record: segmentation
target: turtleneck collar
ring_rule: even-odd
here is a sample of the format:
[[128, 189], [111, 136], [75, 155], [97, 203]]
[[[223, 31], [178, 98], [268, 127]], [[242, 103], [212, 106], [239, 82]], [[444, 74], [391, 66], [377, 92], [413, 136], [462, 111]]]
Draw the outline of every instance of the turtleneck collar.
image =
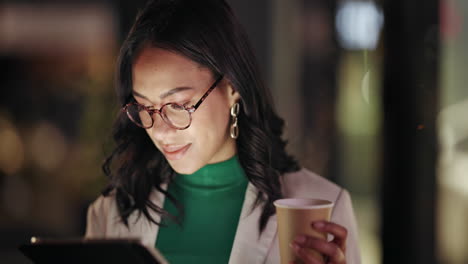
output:
[[185, 189], [190, 189], [194, 191], [209, 190], [218, 190], [231, 188], [247, 182], [247, 179], [238, 159], [237, 154], [231, 158], [225, 161], [213, 164], [208, 164], [201, 168], [193, 174], [180, 174], [175, 177], [174, 183]]

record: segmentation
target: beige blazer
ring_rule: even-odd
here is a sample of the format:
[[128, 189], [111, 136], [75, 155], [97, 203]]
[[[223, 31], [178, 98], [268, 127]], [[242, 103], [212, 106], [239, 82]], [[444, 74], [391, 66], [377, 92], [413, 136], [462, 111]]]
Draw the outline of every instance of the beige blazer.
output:
[[[335, 205], [332, 214], [332, 221], [337, 223], [347, 228], [348, 232], [346, 258], [348, 264], [361, 264], [358, 242], [357, 227], [349, 194], [346, 190], [315, 174], [305, 169], [284, 175], [282, 182], [284, 197], [320, 198], [334, 201]], [[271, 216], [265, 228], [259, 237], [258, 222], [261, 212], [261, 207], [256, 207], [252, 212], [251, 209], [256, 197], [256, 187], [249, 183], [247, 189], [230, 257], [229, 264], [280, 264], [277, 231], [277, 221], [276, 216]], [[135, 211], [129, 218], [129, 229], [120, 220], [115, 200], [112, 196], [100, 197], [91, 204], [88, 210], [86, 232], [85, 237], [90, 238], [139, 238], [144, 245], [150, 248], [154, 248], [155, 243], [158, 232], [158, 226], [148, 221], [144, 216], [139, 217]], [[159, 206], [163, 206], [164, 196], [159, 192], [153, 191], [150, 196], [151, 201]], [[150, 210], [155, 220], [160, 221], [160, 216]]]

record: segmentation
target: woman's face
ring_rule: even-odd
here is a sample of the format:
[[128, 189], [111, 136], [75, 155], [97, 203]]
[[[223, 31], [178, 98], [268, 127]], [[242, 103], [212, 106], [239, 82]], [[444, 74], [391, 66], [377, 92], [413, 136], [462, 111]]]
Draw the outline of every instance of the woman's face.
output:
[[[178, 130], [171, 127], [162, 120], [159, 114], [153, 114], [154, 126], [145, 130], [155, 145], [166, 158], [173, 169], [177, 172], [183, 174], [191, 174], [207, 164], [220, 162], [231, 158], [236, 152], [235, 140], [229, 136], [230, 120], [230, 107], [239, 99], [239, 95], [224, 78], [192, 115], [192, 121], [190, 127], [184, 130]], [[146, 45], [137, 56], [133, 68], [133, 96], [138, 103], [160, 109], [162, 105], [170, 102], [191, 106], [195, 104], [215, 81], [213, 75], [210, 70], [183, 56], [170, 51]]]

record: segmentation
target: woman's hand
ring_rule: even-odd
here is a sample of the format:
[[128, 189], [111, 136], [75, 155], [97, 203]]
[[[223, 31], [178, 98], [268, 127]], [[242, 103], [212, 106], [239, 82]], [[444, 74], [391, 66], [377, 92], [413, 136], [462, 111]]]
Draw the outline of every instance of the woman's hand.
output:
[[328, 233], [333, 235], [333, 241], [328, 241], [325, 239], [303, 235], [299, 235], [291, 244], [291, 246], [299, 259], [300, 259], [306, 264], [323, 264], [324, 262], [306, 250], [307, 248], [315, 250], [323, 255], [326, 261], [325, 263], [342, 264], [346, 263], [345, 255], [346, 247], [347, 229], [340, 225], [326, 221], [313, 222], [311, 226], [319, 232]]

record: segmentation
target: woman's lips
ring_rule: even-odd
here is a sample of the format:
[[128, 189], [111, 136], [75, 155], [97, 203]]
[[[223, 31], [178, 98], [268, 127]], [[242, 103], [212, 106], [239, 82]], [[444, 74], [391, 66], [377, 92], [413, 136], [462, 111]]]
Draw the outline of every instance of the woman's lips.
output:
[[183, 157], [183, 156], [190, 147], [191, 145], [191, 143], [184, 145], [164, 145], [162, 148], [164, 156], [169, 160], [177, 160]]

